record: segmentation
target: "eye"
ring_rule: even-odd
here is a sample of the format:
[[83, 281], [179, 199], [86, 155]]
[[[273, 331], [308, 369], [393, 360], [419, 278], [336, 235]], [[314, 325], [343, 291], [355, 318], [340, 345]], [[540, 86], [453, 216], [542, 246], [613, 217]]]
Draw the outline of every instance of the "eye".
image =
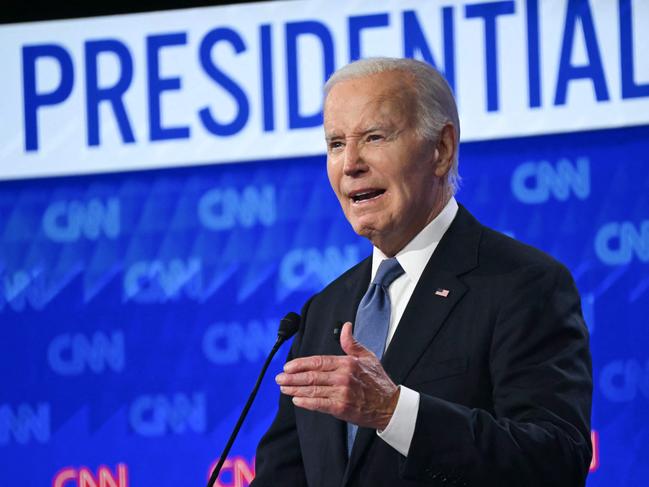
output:
[[341, 141], [337, 140], [333, 141], [331, 141], [328, 145], [328, 147], [330, 151], [334, 151], [343, 147], [343, 143]]
[[367, 135], [366, 140], [367, 142], [371, 142], [380, 141], [384, 139], [383, 135], [375, 133], [373, 133]]

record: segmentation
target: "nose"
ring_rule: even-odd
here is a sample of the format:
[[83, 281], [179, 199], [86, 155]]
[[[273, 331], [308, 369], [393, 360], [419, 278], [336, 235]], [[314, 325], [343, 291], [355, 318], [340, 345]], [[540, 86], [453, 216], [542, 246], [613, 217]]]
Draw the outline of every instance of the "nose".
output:
[[367, 171], [367, 166], [359, 150], [358, 146], [355, 143], [351, 142], [346, 144], [344, 154], [343, 171], [346, 176], [356, 176], [366, 171]]

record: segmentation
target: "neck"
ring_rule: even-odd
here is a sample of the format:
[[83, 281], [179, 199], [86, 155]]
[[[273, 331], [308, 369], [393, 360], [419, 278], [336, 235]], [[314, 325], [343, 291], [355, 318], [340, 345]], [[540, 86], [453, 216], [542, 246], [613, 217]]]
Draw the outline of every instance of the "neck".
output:
[[445, 207], [453, 195], [446, 191], [436, 191], [437, 195], [426, 218], [414, 225], [412, 231], [406, 234], [396, 235], [394, 239], [389, 238], [383, 239], [377, 238], [371, 240], [373, 245], [379, 249], [389, 258], [393, 257], [400, 251], [417, 235], [430, 223], [438, 216]]

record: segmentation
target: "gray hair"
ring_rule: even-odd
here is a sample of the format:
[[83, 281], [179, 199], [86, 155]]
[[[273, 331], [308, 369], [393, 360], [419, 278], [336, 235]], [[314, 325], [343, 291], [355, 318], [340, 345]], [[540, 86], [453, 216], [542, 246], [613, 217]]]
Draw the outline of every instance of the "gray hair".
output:
[[[456, 135], [456, 144], [459, 148], [460, 123], [456, 103], [451, 89], [444, 77], [434, 68], [426, 63], [411, 59], [377, 57], [354, 61], [333, 73], [324, 86], [324, 93], [325, 99], [332, 88], [338, 83], [346, 80], [360, 78], [384, 72], [395, 71], [401, 71], [412, 76], [414, 101], [416, 105], [418, 118], [417, 129], [421, 137], [432, 142], [436, 141], [445, 125], [450, 122], [454, 127]], [[460, 179], [458, 171], [458, 150], [456, 149], [446, 183], [451, 194], [455, 194], [458, 188]]]

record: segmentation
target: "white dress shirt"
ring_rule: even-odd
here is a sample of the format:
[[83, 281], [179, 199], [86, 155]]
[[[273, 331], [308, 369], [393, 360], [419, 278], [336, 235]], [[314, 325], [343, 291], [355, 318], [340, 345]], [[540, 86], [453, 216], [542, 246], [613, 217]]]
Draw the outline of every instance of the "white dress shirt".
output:
[[[388, 291], [391, 303], [391, 310], [390, 321], [386, 343], [387, 349], [408, 303], [425, 267], [457, 213], [458, 207], [456, 200], [452, 197], [441, 212], [408, 243], [395, 257], [405, 272], [391, 284]], [[403, 455], [407, 457], [414, 432], [419, 405], [419, 393], [400, 384], [400, 394], [396, 408], [388, 425], [383, 431], [377, 431], [379, 437]], [[375, 276], [381, 261], [388, 258], [382, 251], [373, 247], [371, 283]]]

